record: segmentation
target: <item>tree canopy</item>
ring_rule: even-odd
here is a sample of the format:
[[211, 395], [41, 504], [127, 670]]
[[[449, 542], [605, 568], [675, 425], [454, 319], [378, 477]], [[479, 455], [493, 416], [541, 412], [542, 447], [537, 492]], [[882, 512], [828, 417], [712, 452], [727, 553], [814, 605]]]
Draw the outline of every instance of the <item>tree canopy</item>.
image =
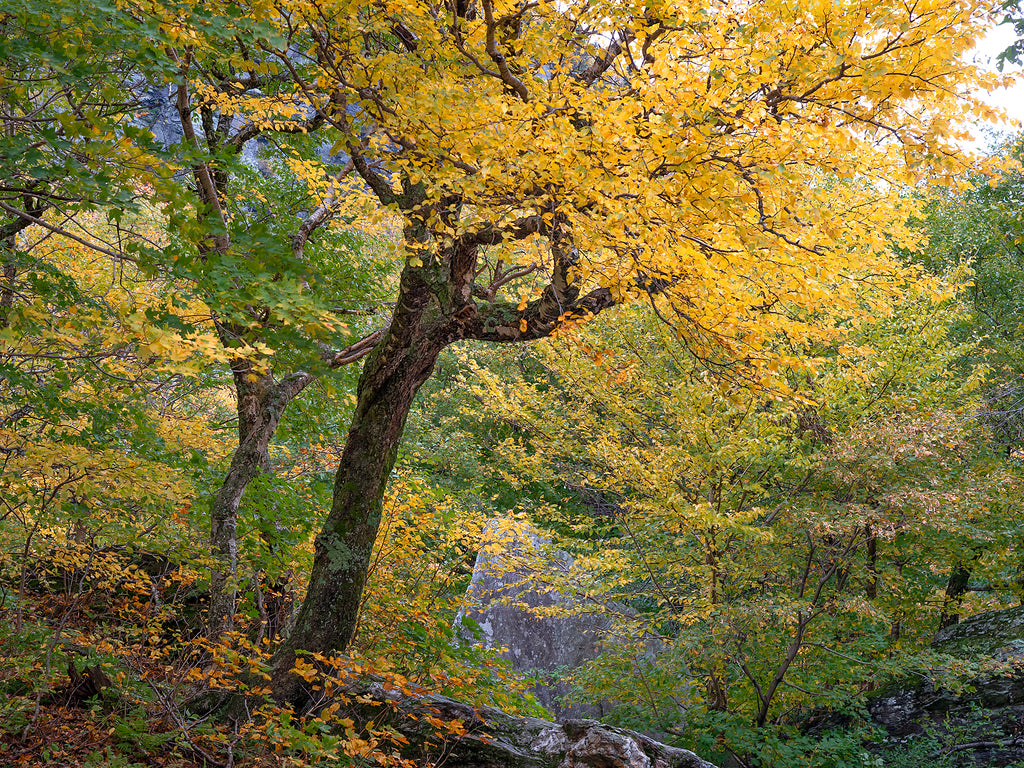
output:
[[[442, 627], [458, 603], [415, 586], [415, 554], [437, 542], [451, 566], [468, 555], [484, 501], [463, 517], [447, 498], [420, 505], [421, 481], [405, 475], [388, 491], [414, 400], [441, 360], [453, 382], [480, 376], [475, 409], [482, 418], [530, 400], [500, 428], [534, 436], [487, 450], [487, 461], [516, 463], [557, 493], [580, 482], [627, 517], [638, 516], [653, 553], [607, 578], [620, 586], [644, 568], [661, 593], [645, 620], [673, 628], [691, 608], [713, 623], [797, 627], [781, 666], [755, 659], [746, 635], [691, 664], [706, 684], [709, 711], [727, 711], [729, 684], [746, 690], [742, 714], [765, 728], [811, 619], [869, 615], [898, 635], [911, 597], [850, 595], [890, 566], [913, 590], [935, 586], [907, 573], [925, 565], [887, 550], [920, 544], [950, 576], [942, 615], [953, 616], [964, 598], [953, 573], [1006, 567], [973, 556], [990, 531], [911, 523], [935, 506], [932, 473], [954, 476], [987, 495], [985, 437], [955, 423], [983, 373], [981, 340], [955, 337], [960, 276], [921, 267], [943, 262], [921, 230], [931, 189], [952, 188], [966, 200], [988, 200], [975, 180], [993, 175], [1002, 160], [976, 162], [960, 149], [969, 125], [998, 119], [983, 95], [1007, 78], [981, 71], [967, 53], [994, 20], [990, 5], [972, 0], [800, 2], [550, 2], [543, 0], [176, 2], [16, 0], [0, 10], [0, 361], [5, 513], [19, 524], [9, 564], [17, 578], [19, 632], [32, 585], [159, 537], [163, 557], [176, 538], [191, 555], [176, 559], [181, 582], [201, 584], [204, 643], [230, 643], [241, 611], [255, 612], [269, 649], [270, 699], [303, 713], [320, 695], [311, 687], [363, 633], [399, 648], [385, 621], [366, 619], [367, 604], [407, 621], [469, 680], [488, 668]], [[508, 346], [553, 339], [591, 350], [567, 367], [549, 364], [550, 345], [531, 355], [544, 381], [484, 371], [482, 342]], [[587, 324], [602, 313], [637, 359], [604, 369]], [[390, 576], [444, 618], [396, 604], [373, 576]], [[803, 557], [771, 570], [764, 545], [774, 535]], [[782, 487], [796, 499], [774, 528], [763, 517]], [[626, 552], [620, 531], [593, 529], [595, 542]], [[955, 367], [971, 386], [943, 389], [943, 376]], [[884, 443], [881, 457], [863, 455], [872, 429]], [[38, 569], [47, 547], [75, 553]], [[934, 459], [904, 472], [907, 451]], [[991, 192], [1013, 210], [1011, 182]], [[877, 631], [864, 654], [889, 652]], [[428, 521], [419, 537], [401, 514]], [[821, 642], [832, 649], [846, 625]], [[760, 569], [760, 600], [749, 597]], [[976, 274], [999, 271], [987, 258]]]

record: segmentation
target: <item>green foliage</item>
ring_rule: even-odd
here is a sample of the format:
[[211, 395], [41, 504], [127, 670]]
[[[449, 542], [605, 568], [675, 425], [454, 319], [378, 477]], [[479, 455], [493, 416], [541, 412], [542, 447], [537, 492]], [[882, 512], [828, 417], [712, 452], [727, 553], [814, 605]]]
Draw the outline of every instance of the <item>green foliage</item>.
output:
[[971, 285], [964, 298], [971, 312], [953, 329], [956, 337], [975, 341], [979, 355], [985, 355], [992, 372], [987, 384], [986, 407], [995, 438], [1011, 452], [1020, 441], [1022, 425], [1019, 405], [1020, 377], [1024, 374], [1019, 353], [1024, 336], [1024, 222], [1024, 177], [1021, 173], [1022, 140], [1020, 136], [1005, 141], [997, 156], [1004, 166], [1000, 174], [992, 178], [976, 176], [962, 192], [940, 196], [930, 204], [923, 224], [929, 236], [928, 246], [919, 259], [933, 271], [943, 271], [960, 266], [970, 270]]
[[686, 747], [721, 764], [738, 757], [742, 764], [765, 768], [875, 768], [873, 756], [864, 749], [864, 742], [872, 733], [871, 728], [855, 722], [843, 729], [809, 734], [792, 727], [772, 729], [753, 729], [742, 717], [726, 712], [694, 713], [692, 721], [688, 723], [688, 737], [683, 742]]
[[[964, 764], [964, 757], [978, 741], [983, 741], [988, 747], [1011, 746], [1014, 740], [1012, 735], [1008, 735], [1000, 724], [992, 721], [991, 714], [977, 708], [972, 712], [956, 718], [947, 716], [920, 723], [922, 732], [897, 739], [885, 740], [872, 746], [873, 759], [880, 768], [915, 768], [922, 765], [934, 766], [938, 768], [956, 768]], [[1013, 762], [1008, 768], [1020, 768], [1021, 762]]]
[[[467, 374], [452, 387], [466, 419], [482, 405], [489, 418], [473, 432], [449, 412], [445, 436], [473, 438], [491, 477], [532, 497], [539, 482], [559, 489], [562, 502], [540, 506], [538, 517], [560, 535], [559, 545], [573, 552], [578, 566], [563, 588], [595, 600], [624, 602], [638, 611], [621, 634], [650, 640], [613, 646], [574, 676], [583, 698], [618, 701], [610, 718], [620, 724], [684, 734], [688, 741], [714, 733], [739, 754], [758, 754], [765, 765], [839, 765], [859, 757], [856, 737], [841, 736], [826, 752], [816, 749], [820, 737], [800, 736], [795, 723], [812, 708], [843, 709], [860, 701], [867, 682], [902, 673], [931, 638], [938, 619], [946, 577], [955, 563], [982, 561], [977, 573], [1008, 595], [1014, 561], [1001, 542], [1016, 528], [1009, 489], [1021, 483], [1015, 469], [988, 450], [985, 433], [968, 418], [985, 369], [970, 370], [962, 379], [948, 374], [974, 351], [970, 343], [951, 343], [951, 332], [964, 315], [954, 302], [942, 306], [923, 299], [907, 301], [886, 318], [852, 329], [842, 342], [800, 352], [813, 363], [783, 371], [791, 396], [741, 388], [733, 381], [710, 378], [693, 369], [664, 328], [640, 312], [611, 331], [599, 321], [573, 337], [540, 347], [530, 359], [462, 353]], [[450, 441], [438, 463], [461, 451]]]
[[[844, 233], [806, 223], [833, 209], [866, 226], [870, 186], [833, 180], [860, 173], [853, 158], [835, 150], [831, 126], [805, 114], [797, 123], [816, 140], [797, 146], [785, 121], [811, 104], [791, 96], [763, 120], [744, 116], [748, 98], [729, 85], [716, 96], [740, 132], [716, 116], [707, 135], [748, 166], [676, 157], [681, 133], [666, 120], [691, 94], [680, 88], [664, 111], [605, 111], [606, 91], [582, 88], [570, 69], [526, 80], [538, 91], [570, 82], [564, 98], [584, 98], [593, 120], [518, 104], [497, 81], [481, 85], [487, 105], [442, 73], [455, 61], [461, 79], [480, 66], [453, 49], [426, 91], [391, 82], [359, 109], [406, 116], [386, 142], [364, 115], [326, 111], [302, 86], [323, 75], [304, 24], [274, 5], [177, 1], [161, 4], [12, 0], [0, 9], [0, 414], [0, 692], [5, 739], [34, 739], [41, 760], [58, 759], [62, 747], [43, 730], [63, 694], [68, 661], [98, 665], [113, 682], [105, 696], [76, 705], [92, 740], [76, 754], [87, 764], [128, 767], [161, 755], [278, 751], [297, 763], [396, 763], [389, 734], [355, 723], [357, 704], [337, 685], [349, 671], [381, 677], [398, 690], [441, 693], [526, 714], [541, 713], [519, 673], [454, 630], [484, 520], [495, 513], [528, 513], [577, 558], [564, 591], [625, 606], [621, 641], [574, 676], [582, 695], [616, 701], [613, 722], [668, 732], [705, 754], [780, 766], [873, 765], [860, 725], [841, 734], [805, 732], [804, 721], [818, 711], [856, 710], [866, 688], [921, 661], [953, 569], [966, 564], [992, 591], [965, 597], [964, 612], [1010, 600], [1017, 575], [1019, 467], [988, 451], [988, 434], [970, 419], [989, 364], [999, 385], [990, 408], [1016, 395], [1023, 314], [1020, 172], [934, 204], [926, 264], [942, 275], [972, 257], [971, 311], [913, 296], [894, 308], [885, 292], [847, 285], [851, 261], [835, 260], [838, 330], [815, 310], [829, 294], [808, 272], [832, 263]], [[394, 247], [393, 222], [358, 220], [365, 191], [319, 159], [324, 141], [398, 170], [383, 200], [413, 199], [420, 173], [468, 194], [443, 215], [521, 217], [515, 199], [535, 204], [539, 222], [574, 195], [551, 192], [562, 184], [598, 201], [566, 202], [557, 226], [573, 221], [589, 259], [558, 265], [567, 292], [580, 274], [621, 299], [645, 281], [617, 264], [647, 227], [656, 272], [693, 288], [687, 338], [635, 307], [582, 331], [559, 317], [559, 337], [534, 352], [461, 347], [445, 353], [421, 397], [390, 489], [352, 653], [299, 668], [336, 699], [307, 717], [267, 705], [239, 734], [216, 722], [193, 727], [180, 717], [181, 700], [201, 686], [261, 696], [274, 634], [288, 631], [355, 402], [358, 368], [328, 369], [333, 353], [387, 323], [402, 261], [413, 277], [438, 268]], [[209, 547], [209, 512], [238, 448], [238, 408], [250, 386], [308, 374], [316, 378], [290, 405], [238, 507], [238, 550], [227, 585], [238, 594], [238, 631], [219, 644], [196, 642], [217, 563]], [[520, 305], [505, 331], [526, 334], [542, 302], [532, 238], [512, 246], [516, 224], [478, 267]], [[330, 41], [343, 61], [371, 62], [389, 77], [433, 69], [392, 65], [402, 51], [394, 20], [349, 14], [367, 27]], [[692, 198], [669, 177], [650, 174], [649, 144], [604, 166], [593, 144], [642, 135], [669, 166], [717, 169]], [[180, 94], [186, 130], [203, 125], [200, 137], [161, 147], [143, 127], [147, 90]], [[433, 145], [438, 103], [472, 116], [458, 152]], [[251, 165], [231, 142], [240, 126], [269, 137]], [[772, 181], [814, 180], [800, 205], [767, 194]], [[847, 103], [861, 104], [853, 83], [887, 76], [874, 69], [821, 84], [850, 89]], [[550, 55], [540, 26], [525, 25], [534, 51], [521, 64]], [[900, 271], [880, 254], [884, 240], [870, 227], [865, 241], [885, 271]], [[631, 203], [638, 180], [654, 189], [649, 211]], [[751, 78], [744, 53], [714, 66]], [[477, 109], [495, 110], [494, 135], [479, 133]], [[786, 256], [777, 275], [765, 266], [772, 247]], [[685, 218], [696, 198], [722, 204]], [[527, 136], [530, 144], [512, 152], [502, 135]], [[527, 157], [554, 187], [527, 177]], [[768, 78], [750, 93], [788, 90]], [[884, 214], [899, 220], [904, 206], [894, 197]], [[869, 141], [862, 152], [889, 173]], [[440, 723], [438, 734], [458, 738], [458, 726]], [[764, 130], [763, 146], [741, 134]]]

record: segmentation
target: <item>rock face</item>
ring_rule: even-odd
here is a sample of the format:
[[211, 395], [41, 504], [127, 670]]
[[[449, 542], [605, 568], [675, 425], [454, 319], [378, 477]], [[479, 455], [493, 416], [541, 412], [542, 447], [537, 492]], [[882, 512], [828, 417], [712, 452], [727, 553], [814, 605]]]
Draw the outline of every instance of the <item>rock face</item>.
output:
[[1014, 656], [1024, 658], [1024, 606], [979, 614], [939, 631], [933, 642], [933, 647], [949, 654], [975, 656], [980, 654], [996, 656]]
[[870, 702], [868, 708], [875, 722], [884, 727], [891, 739], [908, 741], [921, 738], [931, 738], [948, 745], [944, 750], [961, 756], [958, 764], [993, 767], [1006, 766], [1024, 761], [1024, 606], [980, 614], [941, 631], [933, 643], [936, 650], [966, 658], [990, 656], [1007, 663], [1007, 668], [975, 676], [961, 692], [955, 692], [939, 687], [928, 679], [890, 691]]
[[[138, 92], [139, 106], [132, 121], [138, 126], [150, 130], [158, 144], [167, 147], [181, 142], [184, 135], [175, 103], [174, 86], [164, 86], [141, 83]], [[257, 154], [262, 141], [257, 139], [247, 143], [240, 155], [246, 163], [255, 168], [260, 166]], [[196, 117], [193, 121], [193, 128], [198, 136], [203, 136], [203, 127]], [[233, 130], [241, 129], [241, 120], [236, 120]]]
[[[168, 147], [181, 142], [184, 135], [175, 103], [176, 95], [173, 86], [164, 86], [141, 82], [136, 86], [138, 106], [133, 118], [134, 125], [150, 130], [158, 144]], [[246, 143], [240, 154], [242, 160], [268, 177], [272, 172], [266, 161], [259, 158], [259, 150], [267, 145], [267, 139], [261, 136]], [[344, 165], [349, 159], [345, 153], [331, 154], [331, 141], [327, 141], [318, 147], [317, 152], [323, 162], [340, 166]], [[193, 128], [199, 137], [203, 137], [203, 127], [196, 117], [193, 121]], [[237, 116], [231, 130], [236, 132], [245, 122]], [[348, 105], [347, 110], [350, 115], [358, 115], [358, 105]]]
[[584, 612], [578, 600], [557, 590], [551, 583], [555, 574], [568, 572], [572, 565], [572, 559], [564, 552], [551, 552], [548, 541], [526, 523], [513, 519], [493, 520], [487, 527], [484, 545], [478, 555], [467, 597], [468, 608], [460, 618], [463, 636], [473, 640], [465, 618], [470, 618], [479, 625], [485, 647], [506, 649], [501, 652], [517, 670], [529, 673], [542, 672], [545, 682], [534, 688], [538, 701], [559, 719], [602, 715], [602, 704], [568, 707], [560, 704], [559, 699], [569, 693], [570, 687], [559, 679], [559, 672], [577, 667], [599, 655], [601, 643], [611, 628], [611, 622], [603, 612]]
[[468, 731], [459, 738], [431, 746], [428, 731], [418, 735], [410, 733], [408, 726], [401, 726], [401, 731], [415, 747], [409, 756], [419, 760], [427, 759], [450, 768], [717, 768], [688, 750], [671, 747], [634, 732], [604, 725], [594, 720], [568, 720], [559, 724], [536, 718], [514, 717], [496, 709], [485, 707], [474, 708], [444, 697], [429, 696], [418, 699], [413, 706], [407, 700], [400, 706], [404, 715], [413, 715], [417, 723], [428, 723], [426, 715], [446, 721], [460, 720]]

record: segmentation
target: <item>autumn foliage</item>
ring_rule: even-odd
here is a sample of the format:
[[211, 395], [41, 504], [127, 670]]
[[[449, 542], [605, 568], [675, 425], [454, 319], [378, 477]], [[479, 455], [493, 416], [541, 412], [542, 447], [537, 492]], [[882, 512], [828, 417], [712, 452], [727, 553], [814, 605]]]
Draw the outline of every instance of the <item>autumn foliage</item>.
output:
[[[434, 695], [540, 715], [528, 675], [456, 621], [488, 519], [513, 514], [540, 528], [573, 563], [546, 581], [568, 610], [609, 611], [615, 618], [599, 658], [564, 674], [579, 701], [604, 702], [606, 716], [741, 766], [863, 764], [864, 696], [911, 669], [954, 677], [969, 666], [927, 650], [936, 627], [1019, 600], [1018, 324], [1020, 204], [1013, 152], [980, 160], [962, 152], [968, 126], [998, 120], [983, 93], [1011, 78], [984, 73], [967, 54], [995, 20], [989, 5], [971, 0], [802, 2], [311, 1], [249, 2], [14, 0], [0, 9], [0, 759], [12, 764], [166, 765], [440, 764], [468, 725], [427, 714], [414, 725], [398, 702]], [[839, 711], [855, 725], [822, 753], [813, 730]], [[973, 267], [957, 251], [966, 242], [979, 254]]]

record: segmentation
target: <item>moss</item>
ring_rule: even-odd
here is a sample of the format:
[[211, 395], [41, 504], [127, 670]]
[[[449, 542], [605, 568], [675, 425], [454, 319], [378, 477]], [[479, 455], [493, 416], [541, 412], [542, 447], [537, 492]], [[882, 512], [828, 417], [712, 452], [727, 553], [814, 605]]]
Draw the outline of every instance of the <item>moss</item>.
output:
[[1012, 608], [979, 614], [939, 632], [933, 644], [936, 650], [956, 656], [973, 657], [981, 655], [994, 655], [998, 651], [1011, 648], [1018, 653], [1024, 654], [1024, 605]]

